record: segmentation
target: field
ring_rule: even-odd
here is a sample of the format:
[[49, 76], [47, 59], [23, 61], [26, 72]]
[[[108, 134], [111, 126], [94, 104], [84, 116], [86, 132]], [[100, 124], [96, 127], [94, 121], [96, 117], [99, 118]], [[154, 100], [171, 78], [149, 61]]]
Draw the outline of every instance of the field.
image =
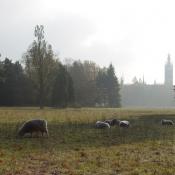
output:
[[[0, 108], [0, 175], [175, 175], [175, 126], [161, 126], [159, 121], [163, 118], [171, 119], [175, 121], [175, 110], [171, 109], [158, 110], [144, 109], [96, 109], [91, 108], [69, 109], [60, 110], [56, 109], [49, 109], [40, 110], [36, 108]], [[48, 120], [49, 137], [37, 137], [32, 138], [28, 137], [20, 139], [15, 136], [19, 127], [24, 121], [34, 118], [42, 118]], [[112, 117], [129, 120], [131, 123], [131, 128], [120, 128], [116, 126], [110, 129], [94, 129], [94, 123], [98, 120], [110, 119]]]

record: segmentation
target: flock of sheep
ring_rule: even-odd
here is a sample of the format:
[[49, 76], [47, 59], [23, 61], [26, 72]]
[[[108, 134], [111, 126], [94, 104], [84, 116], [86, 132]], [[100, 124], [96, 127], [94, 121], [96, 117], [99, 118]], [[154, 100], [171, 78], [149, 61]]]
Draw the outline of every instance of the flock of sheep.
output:
[[[118, 125], [119, 127], [128, 128], [130, 126], [130, 122], [125, 120], [121, 120], [123, 121], [115, 119], [111, 119], [109, 120], [101, 121], [97, 121], [95, 126], [97, 127], [95, 128], [110, 128], [111, 126]], [[174, 125], [174, 122], [172, 120], [162, 119], [161, 122], [162, 125]]]
[[[22, 137], [26, 135], [27, 133], [31, 134], [31, 138], [33, 133], [41, 133], [43, 137], [45, 133], [48, 137], [49, 136], [48, 131], [47, 125], [47, 121], [45, 120], [38, 119], [34, 119], [26, 122], [22, 125], [18, 132], [18, 136]], [[125, 120], [110, 119], [110, 120], [101, 121], [97, 121], [95, 125], [95, 127], [99, 129], [104, 128], [110, 128], [111, 126], [118, 125], [119, 127], [128, 128], [130, 126], [130, 122]], [[162, 125], [174, 125], [174, 122], [171, 120], [162, 119], [161, 122]]]
[[130, 122], [125, 120], [121, 121], [116, 119], [111, 119], [109, 120], [101, 121], [97, 121], [95, 125], [97, 129], [98, 128], [110, 128], [112, 126], [117, 125], [121, 127], [126, 127], [127, 129], [130, 125]]

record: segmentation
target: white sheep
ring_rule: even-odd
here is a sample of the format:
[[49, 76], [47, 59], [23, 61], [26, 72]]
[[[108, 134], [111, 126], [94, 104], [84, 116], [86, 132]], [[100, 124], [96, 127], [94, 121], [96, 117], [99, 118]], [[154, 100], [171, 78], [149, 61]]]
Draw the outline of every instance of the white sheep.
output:
[[174, 125], [174, 122], [172, 120], [162, 119], [161, 122], [162, 125]]
[[97, 121], [95, 125], [97, 129], [98, 128], [100, 129], [103, 128], [110, 128], [110, 125], [108, 123], [100, 121]]
[[123, 128], [128, 128], [130, 125], [129, 121], [123, 120], [119, 122], [119, 126]]
[[18, 136], [23, 136], [27, 133], [30, 133], [31, 134], [31, 138], [33, 133], [34, 132], [41, 132], [41, 133], [43, 137], [44, 133], [46, 133], [48, 137], [48, 133], [47, 122], [46, 120], [36, 119], [32, 119], [34, 120], [30, 120], [26, 122], [25, 122], [19, 130], [18, 132]]

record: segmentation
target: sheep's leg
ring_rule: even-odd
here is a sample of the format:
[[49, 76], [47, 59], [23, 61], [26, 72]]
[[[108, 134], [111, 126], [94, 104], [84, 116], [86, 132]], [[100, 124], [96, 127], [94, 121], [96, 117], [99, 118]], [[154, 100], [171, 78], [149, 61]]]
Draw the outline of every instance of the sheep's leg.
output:
[[37, 133], [37, 137], [39, 138], [40, 134], [39, 130]]
[[45, 132], [47, 137], [49, 137], [49, 134], [47, 129], [46, 132]]
[[42, 136], [43, 138], [46, 132], [47, 137], [48, 135], [47, 131], [43, 131], [42, 134]]

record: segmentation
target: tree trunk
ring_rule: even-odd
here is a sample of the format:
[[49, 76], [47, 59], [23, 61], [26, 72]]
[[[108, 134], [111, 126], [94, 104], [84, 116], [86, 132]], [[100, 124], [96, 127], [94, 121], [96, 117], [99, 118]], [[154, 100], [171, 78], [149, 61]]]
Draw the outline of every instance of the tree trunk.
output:
[[43, 86], [41, 85], [40, 90], [39, 94], [40, 92], [39, 99], [40, 109], [43, 109], [44, 107], [44, 99]]

